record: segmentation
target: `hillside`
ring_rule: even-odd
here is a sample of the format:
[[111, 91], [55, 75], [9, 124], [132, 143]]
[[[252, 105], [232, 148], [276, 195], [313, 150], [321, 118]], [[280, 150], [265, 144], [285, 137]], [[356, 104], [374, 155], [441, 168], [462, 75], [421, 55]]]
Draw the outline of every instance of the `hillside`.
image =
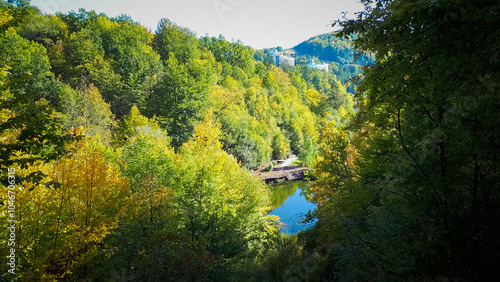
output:
[[329, 63], [329, 73], [336, 75], [336, 79], [341, 82], [349, 93], [355, 94], [355, 85], [350, 79], [360, 74], [362, 66], [375, 63], [374, 55], [368, 54], [361, 54], [356, 58], [357, 53], [353, 48], [350, 39], [338, 37], [333, 34], [326, 33], [312, 37], [306, 40], [292, 48], [284, 50], [282, 47], [268, 48], [256, 51], [254, 58], [260, 61], [271, 63], [271, 58], [269, 54], [276, 49], [284, 54], [295, 58], [295, 62], [296, 66], [307, 65], [310, 60], [314, 60], [315, 63]]
[[321, 61], [332, 63], [336, 63], [341, 66], [347, 64], [366, 65], [367, 63], [374, 64], [374, 56], [361, 54], [358, 60], [355, 58], [356, 52], [352, 47], [351, 40], [342, 37], [338, 37], [333, 34], [327, 33], [311, 37], [291, 49], [296, 52], [297, 59], [302, 63], [307, 63], [308, 60], [315, 57]]
[[[0, 167], [26, 188], [9, 198], [21, 211], [10, 216], [20, 220], [15, 257], [8, 269], [4, 263], [1, 272], [11, 276], [14, 271], [26, 281], [93, 280], [128, 281], [123, 277], [133, 277], [133, 281], [202, 281], [218, 280], [240, 281], [239, 277], [256, 277], [255, 281], [277, 280], [278, 275], [269, 262], [277, 262], [283, 240], [276, 217], [267, 214], [271, 203], [270, 189], [250, 170], [272, 159], [283, 159], [294, 153], [310, 168], [317, 157], [321, 125], [328, 120], [344, 125], [354, 113], [352, 98], [333, 75], [313, 69], [285, 69], [254, 60], [255, 50], [238, 42], [228, 42], [223, 36], [197, 38], [193, 32], [163, 18], [154, 33], [127, 16], [113, 17], [82, 9], [65, 14], [47, 15], [25, 2], [12, 4], [0, 1]], [[0, 254], [5, 258], [15, 251], [0, 242]], [[7, 192], [7, 180], [4, 173], [0, 188]], [[0, 241], [6, 242], [8, 232], [1, 232]], [[0, 197], [0, 202], [7, 203], [6, 197]]]
[[352, 78], [360, 74], [363, 65], [375, 63], [374, 56], [362, 54], [356, 59], [356, 52], [352, 47], [351, 40], [342, 37], [338, 37], [333, 34], [327, 33], [311, 37], [291, 49], [295, 52], [296, 62], [298, 64], [307, 64], [312, 58], [315, 62], [328, 63], [329, 65], [329, 70], [336, 75], [338, 80], [345, 86], [348, 92], [354, 93], [354, 84], [349, 81]]

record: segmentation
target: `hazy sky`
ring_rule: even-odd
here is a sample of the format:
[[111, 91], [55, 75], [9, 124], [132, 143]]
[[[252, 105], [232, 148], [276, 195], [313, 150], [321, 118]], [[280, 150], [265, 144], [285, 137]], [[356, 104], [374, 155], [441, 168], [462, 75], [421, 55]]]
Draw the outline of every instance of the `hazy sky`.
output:
[[136, 21], [149, 28], [154, 32], [160, 18], [167, 18], [179, 25], [188, 28], [196, 33], [198, 37], [207, 34], [214, 36], [221, 34], [228, 40], [240, 40], [245, 44], [257, 49], [279, 46], [289, 48], [315, 35], [333, 31], [331, 24], [337, 19], [342, 18], [342, 12], [349, 12], [350, 16], [355, 12], [362, 10], [362, 6], [355, 0], [139, 0], [32, 0], [32, 5], [39, 7], [43, 12], [52, 14], [57, 11], [65, 13], [72, 10], [76, 11], [80, 8], [106, 13], [110, 17], [125, 14], [129, 15]]

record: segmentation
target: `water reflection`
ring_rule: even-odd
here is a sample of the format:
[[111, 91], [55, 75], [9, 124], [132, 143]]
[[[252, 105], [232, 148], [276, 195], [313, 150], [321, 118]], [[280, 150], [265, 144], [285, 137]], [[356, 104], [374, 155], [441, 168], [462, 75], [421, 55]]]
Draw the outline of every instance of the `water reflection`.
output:
[[296, 233], [301, 230], [307, 229], [315, 224], [316, 220], [313, 222], [301, 223], [301, 221], [309, 211], [313, 211], [316, 207], [314, 204], [306, 200], [307, 191], [310, 184], [306, 181], [295, 181], [293, 182], [288, 182], [277, 185], [271, 186], [272, 198], [275, 205], [278, 198], [283, 198], [284, 195], [288, 194], [286, 200], [280, 205], [271, 211], [270, 214], [279, 216], [283, 225], [281, 228], [282, 232], [291, 234]]

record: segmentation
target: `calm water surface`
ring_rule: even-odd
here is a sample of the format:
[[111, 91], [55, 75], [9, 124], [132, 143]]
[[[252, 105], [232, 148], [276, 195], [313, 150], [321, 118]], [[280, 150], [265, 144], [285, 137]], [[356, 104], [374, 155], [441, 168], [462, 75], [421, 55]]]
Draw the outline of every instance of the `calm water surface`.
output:
[[[306, 198], [308, 188], [311, 183], [304, 181], [296, 181], [292, 182], [286, 182], [276, 185], [271, 185], [271, 191], [274, 195], [274, 199], [281, 197], [282, 204], [270, 212], [271, 215], [278, 215], [284, 225], [280, 228], [283, 232], [291, 234], [296, 233], [301, 230], [305, 230], [314, 225], [316, 220], [313, 222], [301, 223], [301, 221], [309, 211], [313, 211], [316, 207], [313, 203], [309, 202]], [[278, 199], [274, 201], [280, 201]]]

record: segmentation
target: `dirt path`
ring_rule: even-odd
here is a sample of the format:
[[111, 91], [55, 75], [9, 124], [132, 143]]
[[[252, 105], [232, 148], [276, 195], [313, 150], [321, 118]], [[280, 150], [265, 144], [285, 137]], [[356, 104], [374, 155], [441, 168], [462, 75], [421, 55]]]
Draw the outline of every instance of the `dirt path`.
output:
[[[298, 159], [295, 155], [292, 155], [291, 157], [285, 160], [284, 161], [284, 162], [276, 166], [275, 166], [274, 170], [276, 170], [278, 168], [285, 167], [291, 165], [292, 162]], [[256, 174], [260, 173], [267, 168], [272, 161], [268, 161], [260, 165], [257, 169], [252, 172], [255, 174]], [[279, 160], [272, 160], [275, 161], [281, 161]], [[282, 168], [281, 170], [283, 170]]]
[[293, 162], [294, 161], [298, 159], [298, 157], [294, 156], [292, 157], [287, 159], [281, 164], [276, 166], [276, 168], [279, 168], [288, 166], [292, 164]]

